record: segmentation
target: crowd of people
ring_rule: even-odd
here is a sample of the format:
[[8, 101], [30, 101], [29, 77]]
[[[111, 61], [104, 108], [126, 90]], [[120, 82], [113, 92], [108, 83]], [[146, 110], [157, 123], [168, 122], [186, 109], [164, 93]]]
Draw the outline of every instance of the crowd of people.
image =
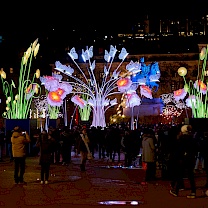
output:
[[12, 151], [9, 154], [11, 161], [14, 161], [14, 180], [16, 184], [20, 183], [24, 183], [25, 161], [27, 155], [26, 146], [27, 143], [33, 143], [33, 148], [37, 150], [32, 153], [39, 156], [39, 164], [41, 167], [40, 175], [41, 179], [41, 184], [48, 184], [50, 167], [51, 164], [62, 163], [63, 166], [72, 163], [71, 152], [74, 151], [76, 156], [80, 156], [80, 171], [86, 171], [87, 160], [94, 158], [95, 152], [98, 152], [99, 159], [108, 158], [109, 162], [114, 162], [117, 154], [117, 161], [121, 163], [121, 152], [125, 154], [125, 158], [123, 166], [130, 168], [137, 157], [141, 152], [141, 164], [145, 164], [145, 182], [157, 180], [156, 175], [157, 168], [160, 168], [162, 172], [162, 177], [166, 177], [170, 182], [170, 194], [174, 196], [179, 196], [180, 190], [185, 189], [183, 180], [186, 175], [189, 179], [191, 192], [186, 198], [196, 198], [196, 193], [195, 174], [199, 167], [199, 162], [201, 162], [202, 171], [206, 173], [205, 195], [208, 195], [208, 132], [194, 128], [190, 125], [179, 124], [177, 125], [151, 125], [140, 125], [137, 129], [131, 130], [128, 126], [120, 125], [113, 125], [104, 128], [100, 127], [95, 127], [77, 126], [71, 129], [65, 126], [57, 128], [50, 127], [47, 132], [46, 130], [36, 133], [36, 137], [32, 138], [28, 133], [23, 131], [20, 127], [16, 127], [5, 137]]

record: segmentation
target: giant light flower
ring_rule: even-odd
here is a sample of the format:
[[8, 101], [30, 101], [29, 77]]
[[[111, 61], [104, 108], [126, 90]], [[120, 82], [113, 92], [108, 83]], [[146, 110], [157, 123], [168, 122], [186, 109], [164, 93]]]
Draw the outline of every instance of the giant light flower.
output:
[[196, 80], [194, 84], [194, 87], [203, 94], [206, 94], [207, 90], [207, 88], [206, 84], [205, 84], [200, 80]]
[[120, 92], [124, 92], [128, 90], [132, 84], [132, 81], [128, 78], [122, 78], [118, 80], [117, 83], [118, 89]]
[[185, 88], [174, 91], [174, 97], [176, 101], [179, 101], [181, 99], [182, 101], [185, 97], [187, 93], [188, 92], [183, 89]]
[[152, 95], [152, 91], [151, 90], [148, 86], [142, 85], [140, 87], [140, 94], [145, 96], [147, 98], [152, 99], [153, 98]]
[[125, 103], [127, 107], [131, 107], [138, 106], [141, 104], [141, 98], [135, 93], [131, 93], [133, 94], [127, 94], [126, 97], [127, 95], [126, 103]]
[[59, 80], [57, 78], [50, 76], [46, 76], [45, 79], [46, 77], [45, 83], [45, 87], [49, 92], [52, 91], [56, 91], [59, 87]]
[[[34, 80], [40, 76], [40, 71], [38, 68], [36, 71], [33, 75], [33, 76], [30, 75], [30, 71], [32, 64], [32, 59], [37, 56], [37, 54], [39, 50], [40, 44], [38, 43], [38, 39], [36, 39], [30, 46], [27, 50], [22, 57], [19, 72], [19, 76], [18, 78], [19, 82], [17, 86], [15, 86], [14, 82], [12, 79], [10, 84], [9, 81], [11, 80], [6, 80], [6, 73], [1, 68], [0, 75], [2, 76], [0, 76], [3, 86], [2, 90], [6, 97], [6, 98], [10, 97], [11, 98], [11, 102], [6, 102], [7, 108], [7, 112], [3, 112], [3, 117], [9, 119], [24, 119], [28, 118], [31, 104], [32, 100], [32, 98], [34, 98], [39, 95], [37, 93], [40, 91], [38, 90], [39, 86]], [[18, 100], [15, 99], [14, 92], [18, 95]]]
[[62, 100], [60, 95], [58, 91], [51, 91], [50, 93], [49, 91], [47, 98], [48, 104], [52, 106], [56, 106], [60, 107], [63, 103], [63, 100]]
[[79, 106], [80, 108], [84, 108], [85, 105], [86, 107], [87, 102], [81, 98], [77, 95], [76, 95], [72, 97], [71, 100], [73, 102]]

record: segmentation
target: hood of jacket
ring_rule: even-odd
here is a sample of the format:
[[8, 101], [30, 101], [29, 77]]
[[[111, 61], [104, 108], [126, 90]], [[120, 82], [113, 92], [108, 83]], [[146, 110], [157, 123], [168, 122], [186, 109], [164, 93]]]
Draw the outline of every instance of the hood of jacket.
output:
[[144, 141], [150, 138], [152, 138], [154, 137], [150, 134], [143, 134], [143, 136], [142, 136]]
[[12, 137], [16, 138], [22, 135], [21, 134], [20, 132], [19, 132], [13, 132]]

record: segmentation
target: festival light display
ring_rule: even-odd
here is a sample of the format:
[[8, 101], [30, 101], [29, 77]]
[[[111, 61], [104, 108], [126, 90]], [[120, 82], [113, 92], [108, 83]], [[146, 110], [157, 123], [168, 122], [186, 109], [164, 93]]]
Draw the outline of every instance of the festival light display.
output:
[[63, 104], [64, 100], [66, 97], [66, 95], [72, 92], [72, 87], [69, 83], [60, 81], [62, 80], [62, 75], [52, 73], [52, 76], [46, 76], [40, 77], [41, 84], [45, 86], [46, 92], [46, 97], [48, 104], [47, 111], [47, 115], [48, 115], [50, 119], [57, 119], [59, 114], [60, 108]]
[[160, 115], [165, 119], [169, 121], [172, 121], [174, 117], [179, 117], [182, 113], [184, 108], [186, 112], [186, 116], [188, 116], [187, 113], [187, 108], [188, 106], [184, 103], [183, 98], [185, 97], [186, 93], [183, 88], [179, 90], [173, 92], [175, 93], [161, 94], [160, 96], [164, 104], [164, 106], [161, 114]]
[[19, 80], [18, 87], [12, 79], [10, 84], [6, 79], [6, 75], [5, 71], [1, 68], [0, 74], [3, 87], [3, 93], [5, 94], [6, 98], [6, 110], [3, 114], [3, 117], [9, 119], [24, 119], [28, 118], [30, 110], [31, 103], [33, 98], [39, 96], [40, 90], [39, 92], [40, 86], [34, 81], [40, 77], [40, 71], [38, 68], [32, 77], [32, 79], [30, 79], [30, 74], [31, 66], [33, 58], [36, 58], [37, 54], [39, 50], [40, 44], [38, 43], [38, 39], [36, 39], [27, 50], [22, 57], [20, 69]]
[[[192, 116], [195, 118], [208, 118], [208, 113], [207, 94], [207, 80], [205, 80], [205, 76], [207, 57], [207, 53], [208, 48], [204, 46], [199, 54], [198, 67], [198, 73], [197, 77], [195, 81], [191, 80], [187, 82], [185, 78], [185, 77], [187, 73], [187, 69], [184, 67], [180, 67], [178, 70], [178, 74], [183, 77], [185, 83], [184, 88], [188, 95], [188, 97], [186, 100], [186, 105], [192, 109]], [[200, 66], [202, 66], [201, 70]]]
[[[73, 74], [75, 70], [69, 65], [67, 66], [62, 64], [58, 61], [55, 62], [55, 70], [65, 74], [70, 77], [73, 81], [68, 82], [73, 88], [72, 92], [74, 95], [70, 100], [83, 109], [87, 104], [92, 108], [93, 116], [92, 126], [99, 126], [104, 127], [106, 126], [105, 115], [106, 111], [112, 106], [117, 105], [117, 99], [112, 97], [116, 94], [120, 94], [128, 90], [131, 86], [132, 82], [128, 74], [135, 70], [138, 71], [139, 69], [139, 63], [131, 61], [127, 67], [126, 66], [127, 72], [121, 75], [119, 69], [128, 54], [125, 48], [122, 48], [118, 56], [119, 59], [121, 60], [118, 66], [113, 70], [111, 70], [112, 66], [115, 56], [118, 51], [115, 46], [110, 45], [110, 51], [105, 50], [104, 61], [105, 59], [105, 64], [103, 70], [103, 76], [101, 84], [97, 81], [94, 71], [96, 66], [95, 61], [96, 60], [92, 61], [93, 53], [93, 46], [82, 51], [81, 57], [86, 65], [86, 74], [81, 68], [75, 60], [78, 59], [78, 55], [76, 52], [75, 48], [72, 48], [68, 54], [77, 68], [78, 73], [83, 77], [79, 79], [76, 75], [75, 77]], [[87, 99], [82, 96], [87, 95]], [[112, 74], [109, 73], [112, 72]]]
[[166, 105], [163, 109], [161, 116], [169, 121], [170, 121], [172, 122], [174, 117], [179, 117], [181, 115], [182, 111], [182, 109], [177, 109], [176, 106], [172, 105]]

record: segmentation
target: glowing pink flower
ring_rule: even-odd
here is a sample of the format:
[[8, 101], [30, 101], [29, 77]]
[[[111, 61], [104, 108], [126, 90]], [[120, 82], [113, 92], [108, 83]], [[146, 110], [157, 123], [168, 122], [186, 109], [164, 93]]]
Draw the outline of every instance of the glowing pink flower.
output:
[[187, 93], [184, 89], [185, 88], [174, 91], [174, 97], [176, 101], [179, 101], [180, 99], [184, 99]]
[[139, 106], [141, 104], [141, 100], [139, 96], [135, 93], [131, 93], [133, 94], [127, 94], [126, 106], [129, 107]]
[[59, 88], [54, 92], [57, 92], [61, 98], [62, 99], [64, 99], [65, 98], [67, 94], [64, 89]]
[[132, 81], [128, 78], [122, 78], [118, 80], [117, 83], [118, 89], [120, 92], [124, 92], [129, 89], [132, 84]]
[[79, 106], [80, 108], [84, 108], [85, 105], [86, 107], [87, 102], [79, 97], [80, 96], [76, 95], [72, 97], [71, 100], [73, 102]]
[[59, 95], [58, 91], [51, 91], [53, 92], [49, 92], [47, 98], [48, 104], [52, 106], [59, 106], [59, 107], [63, 104], [63, 100], [61, 98], [60, 93]]
[[61, 83], [59, 83], [59, 88], [63, 89], [66, 93], [67, 94], [71, 93], [73, 88], [71, 87], [73, 86], [68, 83], [64, 82]]
[[56, 78], [51, 76], [45, 76], [45, 88], [49, 91], [56, 91], [59, 87], [59, 79]]
[[196, 80], [194, 84], [194, 87], [203, 94], [206, 94], [207, 88], [206, 84], [205, 84], [200, 80]]
[[151, 89], [147, 86], [145, 85], [141, 85], [140, 88], [140, 94], [145, 96], [147, 98], [152, 99], [152, 93]]

